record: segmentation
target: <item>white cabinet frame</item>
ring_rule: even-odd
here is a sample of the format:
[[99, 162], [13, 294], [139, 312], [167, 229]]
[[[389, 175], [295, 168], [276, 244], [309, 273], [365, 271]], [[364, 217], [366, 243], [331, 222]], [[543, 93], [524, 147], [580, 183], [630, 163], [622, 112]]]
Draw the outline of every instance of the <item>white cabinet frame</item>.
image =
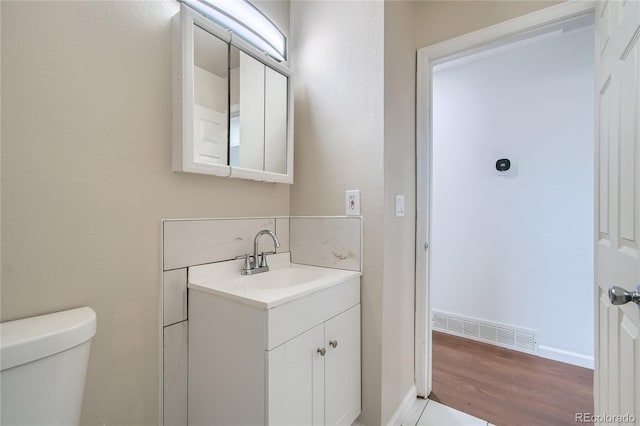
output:
[[[293, 184], [293, 122], [294, 118], [293, 107], [293, 76], [290, 70], [229, 31], [182, 4], [180, 11], [173, 19], [172, 62], [173, 71], [172, 88], [173, 122], [172, 129], [172, 171], [205, 174], [226, 177], [233, 177], [258, 181]], [[192, 29], [195, 24], [226, 42], [287, 77], [287, 101], [286, 174], [234, 167], [224, 164], [202, 164], [194, 161], [194, 133], [193, 128], [194, 106], [194, 37]]]

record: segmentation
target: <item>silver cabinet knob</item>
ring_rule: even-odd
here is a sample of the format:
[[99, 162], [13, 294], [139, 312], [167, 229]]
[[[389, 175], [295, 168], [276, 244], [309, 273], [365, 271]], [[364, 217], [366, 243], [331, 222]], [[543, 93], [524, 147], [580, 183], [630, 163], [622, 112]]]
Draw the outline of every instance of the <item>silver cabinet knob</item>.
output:
[[326, 350], [325, 348], [318, 348], [317, 351], [321, 356], [325, 356]]
[[338, 344], [337, 340], [330, 340], [329, 343], [330, 346], [334, 348], [336, 348]]
[[613, 305], [621, 305], [625, 304], [629, 302], [633, 302], [640, 305], [640, 292], [638, 291], [630, 292], [621, 287], [613, 286], [608, 291], [609, 299]]

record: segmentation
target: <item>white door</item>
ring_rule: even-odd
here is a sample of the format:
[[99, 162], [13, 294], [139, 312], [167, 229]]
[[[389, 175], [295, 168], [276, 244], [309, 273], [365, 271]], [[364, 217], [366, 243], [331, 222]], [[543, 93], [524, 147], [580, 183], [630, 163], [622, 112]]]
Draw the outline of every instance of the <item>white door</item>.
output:
[[361, 380], [360, 357], [361, 348], [360, 341], [360, 304], [331, 319], [325, 323], [325, 345], [326, 349], [325, 366], [325, 425], [351, 425], [361, 412]]
[[195, 163], [214, 164], [227, 164], [227, 125], [226, 114], [202, 106], [197, 104], [193, 104], [194, 120], [194, 156], [193, 160]]
[[596, 202], [596, 318], [595, 413], [601, 416], [629, 416], [620, 418], [597, 417], [595, 421], [602, 424], [623, 423], [640, 424], [640, 307], [634, 303], [612, 306], [608, 293], [610, 286], [618, 286], [629, 292], [634, 292], [640, 281], [640, 92], [640, 48], [638, 42], [640, 34], [640, 1], [599, 1], [596, 11], [596, 93], [597, 99]]
[[268, 425], [324, 425], [324, 356], [318, 352], [318, 348], [323, 348], [324, 336], [324, 325], [322, 324], [281, 345], [267, 353], [268, 375]]

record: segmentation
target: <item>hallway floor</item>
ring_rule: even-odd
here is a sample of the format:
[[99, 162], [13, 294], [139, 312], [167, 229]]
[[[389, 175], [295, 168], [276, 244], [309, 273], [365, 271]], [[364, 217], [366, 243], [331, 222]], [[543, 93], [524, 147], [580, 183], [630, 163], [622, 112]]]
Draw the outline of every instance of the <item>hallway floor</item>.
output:
[[429, 399], [485, 420], [496, 425], [576, 425], [576, 413], [593, 413], [593, 370], [575, 366], [439, 332], [433, 331], [433, 390]]

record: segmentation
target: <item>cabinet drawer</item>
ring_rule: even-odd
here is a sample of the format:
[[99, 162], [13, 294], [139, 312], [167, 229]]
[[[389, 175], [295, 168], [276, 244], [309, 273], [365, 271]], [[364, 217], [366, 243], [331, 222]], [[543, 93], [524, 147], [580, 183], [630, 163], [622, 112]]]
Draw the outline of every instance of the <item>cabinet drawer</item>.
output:
[[360, 303], [360, 277], [356, 277], [344, 283], [327, 288], [316, 293], [270, 309], [268, 314], [267, 335], [267, 350], [271, 350], [306, 331]]

